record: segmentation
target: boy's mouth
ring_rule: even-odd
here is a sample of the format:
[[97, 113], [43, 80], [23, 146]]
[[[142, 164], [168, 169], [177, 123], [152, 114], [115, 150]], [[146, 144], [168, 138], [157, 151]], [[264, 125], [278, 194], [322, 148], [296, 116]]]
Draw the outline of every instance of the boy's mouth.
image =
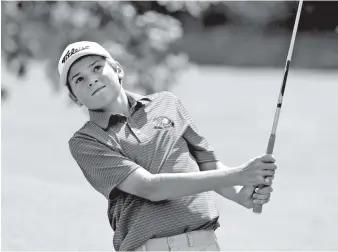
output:
[[92, 97], [94, 95], [101, 90], [107, 86], [103, 86], [99, 88], [93, 92]]

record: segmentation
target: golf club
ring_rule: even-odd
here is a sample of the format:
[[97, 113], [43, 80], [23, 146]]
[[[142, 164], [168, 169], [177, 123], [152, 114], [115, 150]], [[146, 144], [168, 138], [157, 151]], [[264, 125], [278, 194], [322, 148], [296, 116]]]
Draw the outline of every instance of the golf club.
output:
[[[299, 3], [296, 17], [291, 40], [285, 67], [284, 76], [279, 96], [277, 106], [273, 123], [273, 125], [268, 144], [266, 154], [272, 155], [275, 142], [276, 134], [277, 127], [281, 108], [285, 89], [290, 64], [296, 36], [299, 21], [303, 2], [303, 0], [300, 0]], [[253, 208], [253, 212], [256, 213], [261, 213], [262, 211], [262, 205], [255, 204]], [[258, 185], [258, 188], [262, 188], [265, 186], [263, 185]]]

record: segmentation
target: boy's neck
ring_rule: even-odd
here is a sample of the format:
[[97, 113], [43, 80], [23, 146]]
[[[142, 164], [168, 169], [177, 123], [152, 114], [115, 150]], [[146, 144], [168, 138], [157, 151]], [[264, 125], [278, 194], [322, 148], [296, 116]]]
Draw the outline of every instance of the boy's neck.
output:
[[103, 110], [111, 114], [119, 114], [129, 117], [130, 106], [129, 103], [128, 98], [123, 88], [121, 88], [120, 94], [114, 103], [113, 103], [108, 107], [105, 109]]

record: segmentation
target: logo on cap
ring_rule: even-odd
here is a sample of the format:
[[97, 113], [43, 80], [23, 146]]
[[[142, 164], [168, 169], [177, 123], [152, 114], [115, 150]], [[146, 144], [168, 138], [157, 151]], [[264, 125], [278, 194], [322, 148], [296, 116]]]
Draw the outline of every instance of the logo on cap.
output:
[[71, 56], [80, 51], [87, 49], [89, 49], [90, 46], [88, 44], [88, 46], [76, 48], [74, 48], [70, 50], [68, 50], [64, 57], [63, 56], [62, 63], [65, 63]]

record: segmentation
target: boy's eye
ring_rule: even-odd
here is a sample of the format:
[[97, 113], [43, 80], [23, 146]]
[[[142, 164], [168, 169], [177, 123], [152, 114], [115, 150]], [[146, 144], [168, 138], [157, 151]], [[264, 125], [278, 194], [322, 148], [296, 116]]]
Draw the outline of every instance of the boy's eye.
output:
[[78, 83], [82, 81], [83, 79], [83, 77], [78, 77], [80, 78], [77, 78], [75, 83], [77, 84]]
[[95, 72], [101, 69], [101, 67], [102, 66], [98, 65], [96, 67], [95, 65], [94, 72]]

